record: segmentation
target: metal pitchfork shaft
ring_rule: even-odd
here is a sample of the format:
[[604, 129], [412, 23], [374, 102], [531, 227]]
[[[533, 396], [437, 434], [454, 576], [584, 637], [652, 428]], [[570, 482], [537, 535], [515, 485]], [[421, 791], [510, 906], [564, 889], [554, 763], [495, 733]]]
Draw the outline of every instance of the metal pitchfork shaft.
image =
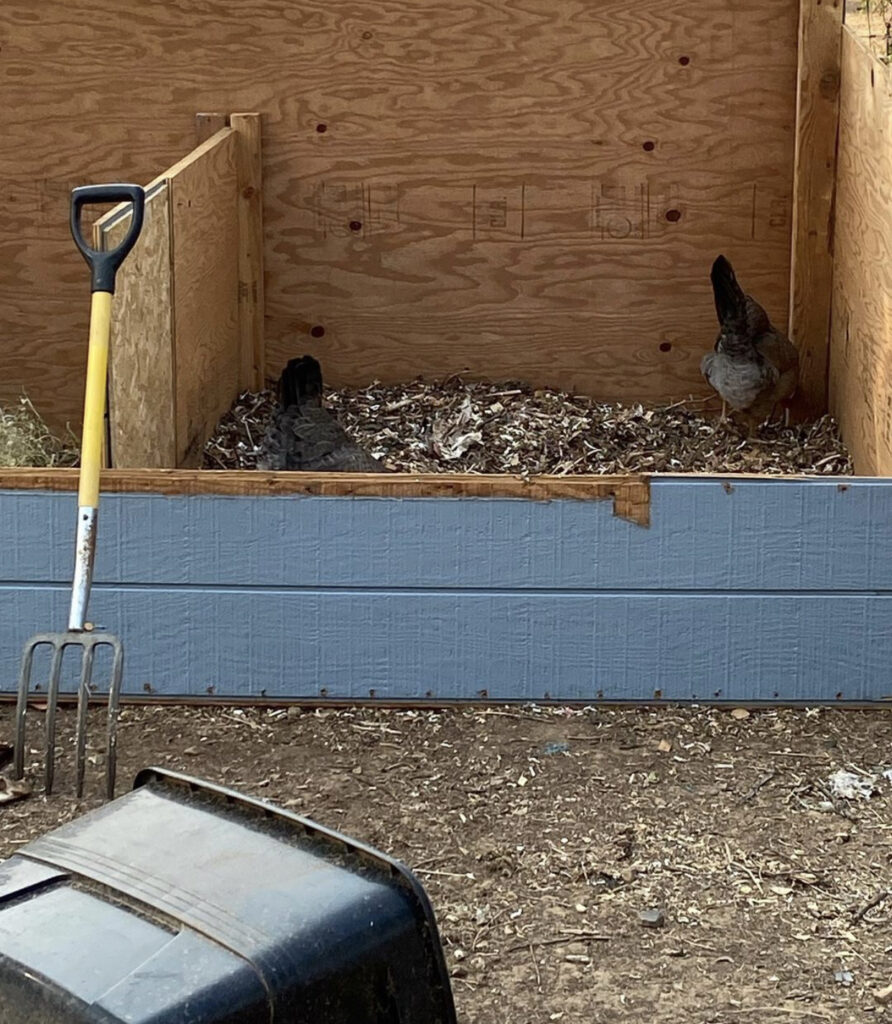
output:
[[[80, 465], [74, 572], [67, 633], [37, 633], [24, 647], [17, 699], [14, 772], [17, 779], [24, 775], [26, 713], [32, 678], [35, 649], [46, 644], [52, 652], [46, 704], [45, 792], [50, 794], [54, 783], [56, 716], [65, 649], [78, 647], [82, 652], [76, 723], [76, 796], [82, 796], [86, 759], [86, 732], [88, 703], [93, 689], [93, 667], [97, 647], [110, 647], [113, 656], [112, 677], [109, 685], [106, 760], [106, 789], [109, 800], [114, 797], [116, 766], [116, 728], [123, 669], [123, 649], [119, 638], [109, 633], [91, 633], [85, 621], [91, 588], [96, 542], [112, 297], [114, 293], [116, 273], [139, 236], [143, 222], [145, 194], [141, 186], [125, 184], [80, 187], [72, 191], [71, 230], [76, 243], [91, 269], [92, 301]], [[80, 216], [84, 204], [131, 202], [131, 223], [124, 239], [117, 248], [103, 253], [89, 246], [81, 233]]]

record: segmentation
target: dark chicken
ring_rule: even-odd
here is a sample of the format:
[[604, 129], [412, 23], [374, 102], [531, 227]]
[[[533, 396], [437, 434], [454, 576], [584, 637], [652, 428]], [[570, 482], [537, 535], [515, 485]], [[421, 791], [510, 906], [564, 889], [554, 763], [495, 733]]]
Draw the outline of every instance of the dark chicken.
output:
[[779, 405], [786, 408], [794, 395], [798, 380], [799, 360], [797, 350], [787, 338], [772, 325], [763, 307], [743, 291], [728, 260], [720, 254], [712, 265], [711, 278], [720, 330], [713, 352], [706, 354], [701, 361], [701, 372], [708, 382], [747, 425], [750, 433], [758, 426], [770, 419]]
[[289, 361], [278, 382], [278, 404], [266, 433], [257, 463], [258, 469], [324, 472], [385, 472], [385, 467], [351, 439], [331, 413], [322, 406], [322, 371], [317, 359], [306, 355]]

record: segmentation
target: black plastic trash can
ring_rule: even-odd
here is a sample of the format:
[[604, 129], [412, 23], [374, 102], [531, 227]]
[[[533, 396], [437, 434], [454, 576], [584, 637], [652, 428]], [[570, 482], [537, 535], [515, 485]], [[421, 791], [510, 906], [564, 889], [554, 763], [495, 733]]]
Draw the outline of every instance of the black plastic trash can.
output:
[[139, 773], [132, 792], [30, 843], [0, 865], [0, 1020], [5, 1024], [55, 1024], [59, 1022], [129, 1022], [133, 1024], [261, 1024], [455, 1024], [455, 1011], [434, 915], [423, 888], [406, 867], [367, 846], [284, 810], [184, 775], [153, 768]]

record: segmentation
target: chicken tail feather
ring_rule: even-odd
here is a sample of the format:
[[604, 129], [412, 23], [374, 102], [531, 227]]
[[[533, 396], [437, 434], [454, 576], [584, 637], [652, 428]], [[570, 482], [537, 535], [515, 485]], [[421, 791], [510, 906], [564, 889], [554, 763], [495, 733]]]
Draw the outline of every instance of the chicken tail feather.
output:
[[299, 408], [305, 405], [319, 405], [321, 401], [323, 382], [321, 367], [318, 361], [310, 355], [291, 359], [282, 372], [279, 384], [279, 396], [281, 405], [285, 408], [295, 406]]
[[725, 325], [746, 318], [746, 297], [736, 278], [734, 271], [730, 263], [723, 255], [719, 255], [714, 262], [711, 271], [711, 280], [713, 288], [716, 311], [720, 324]]

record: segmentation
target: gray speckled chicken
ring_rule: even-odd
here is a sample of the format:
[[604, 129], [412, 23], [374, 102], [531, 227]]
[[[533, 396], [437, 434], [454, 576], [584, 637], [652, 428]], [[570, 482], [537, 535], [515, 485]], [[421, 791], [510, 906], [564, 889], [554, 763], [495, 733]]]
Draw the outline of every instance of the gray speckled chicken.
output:
[[787, 338], [772, 325], [766, 312], [753, 298], [744, 293], [728, 260], [720, 254], [712, 265], [711, 278], [720, 330], [713, 352], [706, 354], [701, 361], [701, 372], [708, 382], [747, 425], [750, 433], [773, 415], [778, 405], [786, 407], [794, 395], [798, 380], [799, 359], [797, 350]]
[[386, 468], [351, 439], [331, 413], [322, 406], [322, 371], [317, 359], [307, 355], [289, 361], [278, 382], [278, 404], [264, 438], [257, 464], [258, 469], [321, 472], [385, 472]]

